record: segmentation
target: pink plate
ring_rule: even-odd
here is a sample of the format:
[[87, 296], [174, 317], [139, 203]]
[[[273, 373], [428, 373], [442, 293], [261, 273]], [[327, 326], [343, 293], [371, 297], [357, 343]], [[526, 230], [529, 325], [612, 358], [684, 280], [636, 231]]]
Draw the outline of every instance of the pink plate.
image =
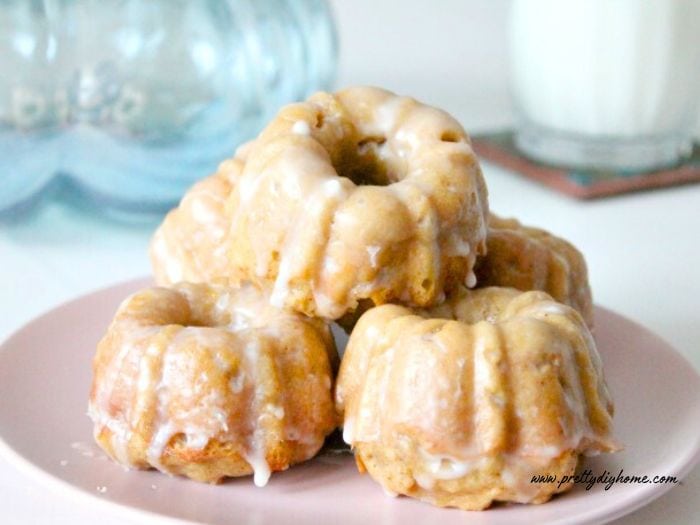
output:
[[[584, 523], [608, 521], [637, 509], [671, 488], [673, 484], [615, 484], [608, 490], [600, 483], [588, 490], [580, 483], [572, 491], [540, 506], [502, 505], [481, 513], [438, 508], [406, 498], [390, 498], [366, 475], [358, 474], [351, 457], [325, 454], [283, 473], [274, 474], [266, 489], [255, 488], [250, 478], [236, 479], [214, 487], [149, 471], [127, 471], [107, 459], [91, 440], [91, 424], [86, 414], [93, 351], [119, 303], [130, 293], [148, 284], [147, 280], [137, 280], [99, 291], [65, 304], [30, 323], [0, 346], [0, 452], [24, 471], [68, 495], [110, 507], [115, 514], [150, 522], [178, 520], [213, 523], [333, 523], [337, 525], [375, 523], [454, 524], [558, 523]], [[616, 436], [627, 446], [622, 453], [586, 459], [585, 467], [597, 475], [606, 471], [640, 476], [669, 475], [682, 478], [700, 457], [700, 378], [689, 363], [653, 333], [600, 306], [596, 310], [596, 337], [605, 363], [607, 379], [616, 403]]]

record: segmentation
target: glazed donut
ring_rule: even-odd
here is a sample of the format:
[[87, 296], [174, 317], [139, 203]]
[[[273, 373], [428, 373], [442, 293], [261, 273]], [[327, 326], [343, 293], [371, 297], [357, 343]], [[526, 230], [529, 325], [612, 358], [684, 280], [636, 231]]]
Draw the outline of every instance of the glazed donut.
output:
[[542, 292], [520, 292], [511, 288], [486, 288], [472, 291], [460, 290], [441, 306], [431, 310], [413, 310], [393, 304], [372, 308], [361, 317], [349, 339], [336, 384], [336, 407], [343, 422], [344, 440], [353, 446], [359, 470], [366, 471], [390, 493], [403, 494], [439, 505], [474, 510], [487, 508], [494, 501], [540, 503], [571, 487], [571, 483], [530, 483], [533, 474], [572, 475], [581, 454], [615, 451], [619, 447], [611, 436], [612, 403], [603, 378], [601, 362], [589, 330], [578, 313]]
[[351, 88], [335, 94], [318, 93], [306, 101], [285, 107], [249, 148], [244, 168], [230, 196], [232, 214], [227, 263], [232, 282], [242, 277], [271, 290], [271, 301], [277, 306], [286, 306], [309, 315], [335, 320], [355, 308], [359, 300], [368, 299], [377, 305], [391, 301], [422, 306], [438, 304], [448, 291], [463, 283], [476, 284], [472, 269], [476, 257], [485, 252], [486, 220], [488, 211], [486, 187], [467, 135], [455, 120], [442, 111], [378, 88]]
[[237, 289], [202, 284], [182, 284], [169, 288], [150, 288], [125, 299], [97, 349], [89, 407], [97, 443], [117, 462], [131, 468], [154, 468], [212, 484], [227, 476], [242, 476], [254, 473], [255, 485], [264, 485], [272, 472], [313, 457], [336, 425], [332, 396], [333, 370], [337, 357], [331, 333], [324, 322], [274, 308], [252, 285]]
[[523, 225], [515, 219], [505, 219], [490, 213], [486, 255], [477, 259], [475, 270], [478, 287], [501, 286], [515, 288], [522, 291], [538, 290], [545, 291], [557, 301], [568, 305], [579, 311], [589, 326], [593, 327], [593, 305], [586, 263], [582, 254], [570, 243], [543, 230]]
[[154, 277], [157, 284], [166, 285], [182, 282], [206, 282], [227, 281], [226, 275], [227, 267], [225, 243], [230, 223], [226, 209], [226, 204], [232, 189], [241, 174], [243, 163], [239, 157], [222, 162], [216, 173], [195, 184], [183, 197], [178, 207], [170, 212], [156, 231], [151, 241], [150, 256]]

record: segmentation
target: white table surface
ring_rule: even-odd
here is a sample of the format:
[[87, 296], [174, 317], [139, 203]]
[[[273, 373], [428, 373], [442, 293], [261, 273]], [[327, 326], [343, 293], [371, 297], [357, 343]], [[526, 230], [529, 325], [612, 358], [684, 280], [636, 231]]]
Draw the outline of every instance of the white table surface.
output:
[[[573, 241], [586, 255], [596, 302], [627, 316], [663, 336], [700, 371], [700, 319], [698, 314], [700, 287], [700, 184], [589, 202], [574, 201], [487, 163], [483, 164], [493, 210], [548, 229]], [[341, 28], [342, 55], [339, 85], [372, 83], [410, 94], [445, 108], [461, 120], [469, 131], [507, 126], [511, 119], [507, 93], [504, 33], [507, 0], [444, 1], [445, 11], [432, 11], [432, 17], [424, 17], [417, 2], [378, 1], [345, 2], [333, 1]], [[149, 273], [146, 246], [157, 221], [131, 226], [95, 216], [53, 201], [22, 222], [0, 225], [0, 341], [40, 313], [91, 290]], [[0, 458], [0, 524], [57, 523], [112, 525], [125, 522], [98, 505], [84, 505], [43, 488]], [[683, 482], [658, 500], [615, 523], [625, 524], [696, 523], [700, 512], [700, 467], [696, 467]], [[394, 33], [386, 35], [388, 20]]]

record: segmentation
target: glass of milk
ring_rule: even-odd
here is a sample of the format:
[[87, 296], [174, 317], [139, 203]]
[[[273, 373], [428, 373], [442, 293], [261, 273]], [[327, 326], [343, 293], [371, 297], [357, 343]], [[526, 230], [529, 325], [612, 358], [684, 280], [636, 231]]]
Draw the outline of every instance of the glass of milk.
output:
[[536, 160], [567, 167], [639, 171], [671, 166], [680, 162], [692, 150], [692, 139], [700, 101], [700, 0], [514, 0], [511, 15], [512, 90], [517, 118], [515, 141], [519, 149]]

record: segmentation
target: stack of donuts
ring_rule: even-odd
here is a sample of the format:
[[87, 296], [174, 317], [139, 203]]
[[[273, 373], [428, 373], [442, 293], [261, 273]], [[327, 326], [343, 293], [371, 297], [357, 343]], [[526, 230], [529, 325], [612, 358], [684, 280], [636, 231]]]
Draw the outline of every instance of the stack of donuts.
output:
[[[441, 506], [484, 510], [496, 500], [538, 504], [571, 487], [571, 483], [530, 483], [534, 475], [573, 475], [581, 456], [618, 450], [611, 429], [613, 408], [592, 334], [592, 304], [584, 258], [571, 244], [548, 233], [489, 213], [486, 185], [469, 139], [459, 123], [445, 112], [378, 88], [354, 87], [333, 94], [317, 93], [306, 101], [284, 107], [256, 139], [244, 145], [211, 176], [194, 185], [156, 231], [150, 248], [156, 287], [138, 292], [123, 301], [97, 350], [89, 408], [97, 441], [117, 462], [132, 468], [153, 468], [207, 482], [252, 474], [256, 485], [265, 485], [271, 473], [312, 458], [337, 427], [353, 450], [358, 467], [390, 493], [410, 496]], [[341, 360], [329, 327], [336, 321], [350, 336]]]

